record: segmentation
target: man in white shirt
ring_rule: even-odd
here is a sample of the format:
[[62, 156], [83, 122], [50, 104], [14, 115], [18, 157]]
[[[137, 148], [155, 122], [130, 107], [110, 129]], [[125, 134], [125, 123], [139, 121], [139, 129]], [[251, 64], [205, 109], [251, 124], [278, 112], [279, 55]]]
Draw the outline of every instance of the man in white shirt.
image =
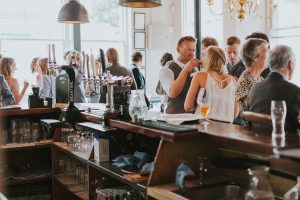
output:
[[192, 79], [190, 75], [196, 67], [200, 65], [200, 61], [194, 57], [195, 55], [196, 39], [191, 36], [185, 36], [180, 38], [177, 44], [176, 50], [178, 54], [178, 58], [174, 60], [167, 63], [164, 68], [162, 68], [159, 75], [159, 79], [164, 90], [168, 96], [168, 100], [167, 104], [166, 113], [185, 113], [184, 105], [185, 97], [187, 93]]

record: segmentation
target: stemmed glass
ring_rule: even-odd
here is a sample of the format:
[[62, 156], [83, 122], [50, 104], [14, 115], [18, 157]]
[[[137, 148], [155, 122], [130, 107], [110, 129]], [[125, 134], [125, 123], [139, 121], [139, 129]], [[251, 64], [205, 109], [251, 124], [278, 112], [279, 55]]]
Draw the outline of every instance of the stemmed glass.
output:
[[168, 100], [168, 96], [165, 94], [163, 95], [161, 95], [161, 102], [164, 116], [165, 115], [166, 115], [167, 104]]
[[286, 110], [286, 105], [285, 101], [271, 101], [271, 113], [273, 129], [272, 133], [272, 137], [276, 137], [274, 138], [280, 137], [284, 137], [285, 135], [284, 125], [286, 116], [287, 108]]
[[205, 125], [209, 124], [208, 119], [206, 118], [210, 111], [210, 99], [209, 95], [205, 89], [204, 88], [200, 88], [197, 100], [197, 103], [201, 113], [204, 118], [201, 123], [201, 124]]

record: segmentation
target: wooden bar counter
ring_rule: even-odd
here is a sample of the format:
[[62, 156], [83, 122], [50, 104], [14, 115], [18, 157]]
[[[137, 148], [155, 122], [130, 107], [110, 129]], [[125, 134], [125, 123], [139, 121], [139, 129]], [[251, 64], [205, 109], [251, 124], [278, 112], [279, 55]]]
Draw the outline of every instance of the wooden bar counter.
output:
[[[174, 184], [176, 169], [182, 161], [187, 164], [193, 171], [198, 172], [199, 166], [198, 156], [205, 157], [210, 160], [226, 159], [231, 156], [245, 159], [262, 161], [273, 170], [277, 170], [285, 174], [290, 174], [293, 176], [300, 175], [300, 160], [286, 158], [282, 158], [276, 154], [278, 149], [285, 148], [300, 147], [300, 143], [299, 136], [292, 134], [287, 134], [284, 140], [276, 141], [272, 140], [271, 133], [266, 133], [255, 131], [243, 126], [239, 126], [221, 122], [211, 121], [205, 126], [198, 123], [181, 125], [193, 129], [192, 131], [177, 133], [169, 131], [146, 127], [140, 124], [133, 124], [130, 120], [112, 119], [108, 120], [108, 126], [103, 126], [103, 114], [105, 107], [103, 104], [84, 104], [78, 105], [82, 111], [91, 106], [91, 112], [81, 112], [79, 125], [94, 129], [101, 132], [110, 132], [114, 131], [118, 134], [137, 134], [150, 139], [157, 139], [159, 143], [156, 151], [154, 164], [156, 169], [151, 173], [146, 185], [147, 191], [148, 199], [186, 199], [172, 192], [179, 188]], [[60, 114], [60, 109], [56, 108], [50, 109], [30, 109], [0, 110], [0, 117], [6, 121], [13, 117], [19, 116], [32, 117], [37, 116], [40, 118], [51, 115], [58, 119]], [[236, 180], [241, 177], [240, 181], [246, 184], [248, 176], [246, 169], [227, 169], [219, 166], [208, 173], [217, 174], [228, 175]], [[93, 177], [98, 175], [98, 170], [110, 177], [110, 171], [104, 166], [94, 164], [90, 157], [86, 162], [88, 167], [91, 171]], [[46, 144], [58, 149], [58, 154], [74, 155], [71, 153], [66, 153], [58, 146], [59, 142], [55, 141], [52, 145], [50, 141]], [[291, 183], [281, 188], [273, 188], [277, 193], [281, 195], [295, 182], [291, 181]], [[121, 173], [116, 179], [126, 184], [131, 183], [122, 178], [125, 173]], [[191, 187], [196, 186], [195, 181], [190, 181], [187, 185]], [[91, 198], [93, 190], [90, 189], [89, 197]], [[6, 147], [2, 146], [2, 151], [6, 151]], [[286, 177], [280, 178], [280, 180], [286, 180]], [[111, 176], [114, 177], [115, 173], [112, 172]], [[139, 188], [137, 184], [128, 184], [135, 185]]]

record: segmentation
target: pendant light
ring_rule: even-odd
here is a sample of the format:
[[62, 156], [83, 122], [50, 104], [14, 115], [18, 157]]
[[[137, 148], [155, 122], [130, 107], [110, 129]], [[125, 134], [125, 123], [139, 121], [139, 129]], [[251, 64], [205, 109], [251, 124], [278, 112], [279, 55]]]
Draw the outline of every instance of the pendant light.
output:
[[70, 23], [74, 24], [85, 23], [89, 23], [88, 13], [86, 8], [77, 0], [70, 0], [70, 1], [63, 5], [63, 6], [59, 12], [58, 17], [58, 22], [63, 23]]
[[161, 6], [161, 0], [119, 0], [119, 5], [124, 7], [141, 8], [149, 8]]

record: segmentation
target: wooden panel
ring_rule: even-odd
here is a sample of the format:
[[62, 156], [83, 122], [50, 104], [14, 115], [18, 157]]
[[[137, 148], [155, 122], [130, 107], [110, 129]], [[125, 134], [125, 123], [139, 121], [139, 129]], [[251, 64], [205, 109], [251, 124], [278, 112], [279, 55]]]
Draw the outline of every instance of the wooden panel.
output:
[[33, 108], [35, 109], [30, 109], [12, 110], [0, 110], [0, 117], [10, 116], [14, 116], [31, 115], [42, 114], [42, 115], [46, 114], [55, 113], [60, 114], [60, 109], [56, 108]]
[[156, 155], [155, 164], [155, 170], [151, 173], [150, 178], [148, 182], [148, 186], [152, 186], [171, 183], [175, 183], [175, 176], [176, 170], [180, 163], [183, 162], [187, 164], [197, 175], [198, 173], [199, 165], [199, 161], [198, 157], [203, 156], [208, 157], [208, 159], [216, 153], [216, 148], [206, 140], [198, 138], [187, 138], [184, 140], [177, 141], [176, 143], [171, 143], [161, 139], [161, 142]]

